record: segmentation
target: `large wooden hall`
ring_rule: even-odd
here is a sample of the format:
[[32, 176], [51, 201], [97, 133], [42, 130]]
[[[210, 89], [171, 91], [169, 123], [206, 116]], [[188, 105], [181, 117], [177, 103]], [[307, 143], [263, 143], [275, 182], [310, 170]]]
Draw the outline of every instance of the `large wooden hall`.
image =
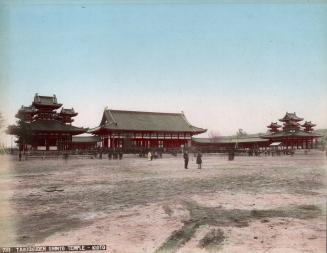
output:
[[179, 113], [146, 112], [142, 111], [130, 111], [105, 109], [99, 126], [89, 130], [89, 132], [100, 137], [102, 148], [107, 148], [111, 149], [122, 148], [126, 150], [131, 149], [144, 149], [153, 148], [174, 149], [179, 148], [182, 146], [190, 146], [192, 136], [206, 132], [206, 129], [194, 126], [188, 121], [183, 112]]

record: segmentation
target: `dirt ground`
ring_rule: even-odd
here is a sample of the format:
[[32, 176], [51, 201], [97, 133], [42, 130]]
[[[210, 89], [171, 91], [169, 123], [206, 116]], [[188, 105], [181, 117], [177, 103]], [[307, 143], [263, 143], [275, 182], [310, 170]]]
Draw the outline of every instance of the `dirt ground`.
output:
[[0, 179], [0, 246], [99, 244], [107, 244], [107, 252], [125, 253], [130, 252], [176, 252], [181, 253], [200, 252], [266, 252], [273, 253], [308, 252], [321, 253], [326, 252], [326, 156], [321, 152], [316, 151], [306, 155], [298, 153], [293, 156], [271, 157], [236, 157], [234, 161], [228, 161], [226, 156], [218, 155], [203, 155], [203, 169], [199, 171], [192, 156], [188, 170], [183, 169], [183, 158], [166, 155], [161, 159], [151, 161], [131, 155], [120, 161], [115, 160], [71, 159], [66, 162], [62, 160], [31, 160], [19, 162], [13, 157], [1, 156]]

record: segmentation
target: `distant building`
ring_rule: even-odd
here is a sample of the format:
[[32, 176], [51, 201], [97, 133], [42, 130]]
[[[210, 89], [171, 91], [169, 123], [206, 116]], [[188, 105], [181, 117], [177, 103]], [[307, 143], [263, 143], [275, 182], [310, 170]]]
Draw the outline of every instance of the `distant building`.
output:
[[117, 148], [132, 149], [142, 149], [155, 148], [172, 149], [191, 145], [191, 139], [193, 135], [204, 133], [207, 129], [196, 127], [190, 124], [183, 113], [167, 113], [153, 112], [131, 111], [116, 110], [106, 109], [103, 113], [102, 119], [99, 126], [89, 130], [89, 132], [101, 138], [102, 147], [113, 149]]
[[96, 149], [98, 144], [100, 141], [100, 137], [90, 135], [92, 136], [73, 136], [72, 139], [72, 144], [71, 149], [74, 150], [91, 150]]
[[42, 96], [35, 94], [34, 100], [30, 106], [22, 106], [16, 115], [19, 120], [17, 125], [8, 126], [8, 133], [18, 137], [17, 143], [19, 144], [20, 150], [32, 149], [35, 150], [67, 150], [71, 148], [72, 140], [72, 136], [86, 132], [86, 129], [72, 126], [73, 119], [77, 114], [72, 107], [71, 109], [62, 108], [60, 112], [56, 110], [63, 106], [60, 102], [59, 104], [55, 95], [51, 96]]
[[269, 130], [267, 134], [261, 137], [268, 140], [272, 143], [278, 144], [284, 149], [310, 149], [314, 147], [314, 141], [318, 138], [323, 136], [313, 133], [313, 127], [317, 125], [307, 121], [302, 125], [299, 122], [303, 121], [303, 118], [298, 117], [295, 112], [293, 113], [289, 113], [287, 112], [283, 118], [278, 120], [284, 124], [281, 126], [276, 123], [272, 123], [268, 126]]
[[118, 110], [105, 109], [99, 126], [87, 131], [93, 136], [75, 136], [86, 132], [87, 129], [73, 126], [74, 117], [78, 114], [73, 108], [61, 108], [62, 104], [58, 102], [56, 96], [41, 96], [36, 93], [34, 100], [30, 106], [22, 106], [15, 115], [19, 120], [17, 125], [9, 126], [7, 132], [18, 137], [17, 142], [21, 150], [31, 149], [36, 150], [56, 150], [89, 149], [101, 148], [106, 149], [140, 150], [161, 148], [166, 150], [192, 146], [209, 151], [221, 151], [234, 149], [247, 150], [263, 150], [274, 147], [279, 150], [288, 149], [310, 149], [314, 147], [314, 141], [322, 135], [314, 133], [313, 129], [316, 125], [310, 121], [300, 124], [303, 120], [294, 113], [286, 113], [280, 121], [283, 125], [273, 122], [267, 126], [268, 130], [267, 134], [256, 136], [252, 136], [209, 138], [191, 138], [194, 136], [206, 132], [206, 129], [201, 128], [191, 125], [183, 113], [168, 113]]
[[283, 118], [279, 120], [283, 125], [279, 125], [276, 121], [267, 126], [268, 130], [267, 134], [254, 136], [245, 136], [239, 137], [233, 136], [229, 137], [209, 138], [192, 138], [192, 145], [197, 148], [207, 151], [224, 151], [233, 149], [244, 150], [264, 150], [269, 149], [273, 150], [302, 149], [311, 149], [314, 147], [314, 143], [316, 139], [322, 136], [313, 132], [313, 127], [317, 126], [310, 121], [306, 121], [302, 126], [299, 122], [303, 121], [303, 118], [298, 117], [295, 113], [289, 113], [287, 112]]
[[241, 137], [231, 136], [230, 137], [224, 136], [225, 137], [213, 138], [192, 138], [192, 146], [201, 150], [204, 152], [224, 152], [235, 149], [242, 150], [250, 150], [263, 149], [269, 146], [270, 142], [269, 140], [263, 139], [258, 136], [245, 136]]

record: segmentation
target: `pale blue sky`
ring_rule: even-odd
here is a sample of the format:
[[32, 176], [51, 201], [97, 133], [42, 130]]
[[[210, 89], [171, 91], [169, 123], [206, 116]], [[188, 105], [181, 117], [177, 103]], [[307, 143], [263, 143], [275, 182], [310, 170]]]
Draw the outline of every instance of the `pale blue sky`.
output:
[[5, 115], [9, 123], [15, 122], [14, 114], [22, 104], [29, 106], [36, 92], [42, 95], [56, 94], [59, 101], [79, 112], [75, 124], [79, 126], [94, 127], [99, 123], [105, 106], [116, 109], [174, 112], [184, 111], [190, 122], [195, 125], [219, 132], [224, 135], [235, 133], [239, 127], [250, 133], [264, 132], [267, 124], [283, 116], [286, 111], [293, 112], [318, 124], [318, 129], [327, 127], [326, 103], [327, 91], [327, 4], [221, 4], [217, 3], [207, 4], [113, 4], [105, 1], [100, 4], [50, 4], [40, 4], [36, 1], [22, 3], [14, 1], [1, 5], [1, 33], [2, 75], [1, 82]]

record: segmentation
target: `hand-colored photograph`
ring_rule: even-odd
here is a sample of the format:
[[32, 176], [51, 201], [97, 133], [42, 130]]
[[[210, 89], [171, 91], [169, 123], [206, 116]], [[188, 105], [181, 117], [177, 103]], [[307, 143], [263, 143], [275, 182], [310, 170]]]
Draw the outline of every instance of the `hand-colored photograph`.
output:
[[25, 0], [2, 0], [0, 7], [0, 253], [80, 251], [106, 253], [326, 253], [327, 121], [327, 2], [310, 0], [262, 1], [134, 0]]

